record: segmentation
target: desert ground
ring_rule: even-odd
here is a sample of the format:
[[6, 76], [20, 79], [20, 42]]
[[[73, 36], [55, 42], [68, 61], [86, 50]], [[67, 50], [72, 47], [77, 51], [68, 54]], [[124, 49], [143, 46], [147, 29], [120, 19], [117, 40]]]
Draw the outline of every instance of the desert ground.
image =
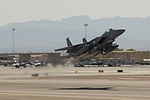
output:
[[[149, 100], [150, 98], [150, 66], [145, 66], [111, 67], [73, 67], [72, 65], [62, 66], [58, 66], [54, 67], [50, 65], [49, 65], [45, 67], [34, 68], [36, 67], [31, 68], [27, 68], [19, 69], [8, 67], [0, 66], [0, 100]], [[124, 72], [118, 72], [118, 70], [122, 70]], [[38, 75], [39, 76], [34, 76], [34, 75]]]

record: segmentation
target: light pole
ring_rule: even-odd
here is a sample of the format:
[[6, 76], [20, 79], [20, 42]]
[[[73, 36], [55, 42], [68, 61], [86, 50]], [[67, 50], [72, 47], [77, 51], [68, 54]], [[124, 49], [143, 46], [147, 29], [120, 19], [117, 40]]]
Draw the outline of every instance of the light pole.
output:
[[85, 28], [85, 38], [87, 38], [87, 28], [88, 24], [86, 23], [84, 24]]
[[14, 34], [15, 28], [12, 28], [13, 34], [13, 55], [14, 53]]

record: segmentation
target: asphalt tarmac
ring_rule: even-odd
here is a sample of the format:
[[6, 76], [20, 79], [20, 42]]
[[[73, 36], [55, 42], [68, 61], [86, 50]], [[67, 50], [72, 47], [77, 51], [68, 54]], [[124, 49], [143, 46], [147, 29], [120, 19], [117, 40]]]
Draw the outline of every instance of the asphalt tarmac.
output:
[[[37, 68], [15, 69], [11, 69], [10, 67], [6, 67], [0, 66], [0, 100], [150, 100], [150, 66], [139, 66], [117, 67], [94, 67], [78, 68], [74, 68], [74, 67], [70, 65], [66, 67], [60, 66], [56, 66], [58, 67], [54, 68], [51, 66], [46, 67], [42, 68]], [[40, 76], [31, 76], [34, 74], [38, 74]], [[124, 72], [117, 72], [118, 70], [122, 70]], [[99, 71], [103, 69], [103, 72]]]

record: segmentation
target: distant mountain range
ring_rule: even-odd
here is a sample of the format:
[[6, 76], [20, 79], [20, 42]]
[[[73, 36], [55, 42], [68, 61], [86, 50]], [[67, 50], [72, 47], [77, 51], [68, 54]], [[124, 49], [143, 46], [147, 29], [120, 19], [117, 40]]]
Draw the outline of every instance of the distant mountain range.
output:
[[126, 32], [116, 40], [120, 47], [121, 48], [125, 49], [134, 48], [138, 50], [149, 50], [150, 48], [150, 17], [144, 18], [125, 18], [121, 17], [107, 18], [102, 18], [94, 20], [95, 19], [91, 19], [87, 16], [73, 16], [75, 17], [66, 18], [58, 21], [44, 20], [36, 21], [32, 21], [20, 23], [10, 23], [4, 26], [0, 27], [0, 52], [12, 52], [12, 43], [13, 39], [12, 28], [15, 28], [15, 32], [14, 30], [15, 36], [15, 52], [54, 52], [54, 49], [61, 47], [66, 46], [66, 41], [64, 40], [68, 37], [70, 37], [71, 41], [75, 44], [77, 43], [81, 43], [82, 38], [86, 36], [84, 34], [85, 32], [85, 28], [84, 24], [88, 22], [87, 30], [88, 34], [87, 35], [87, 39], [89, 40], [96, 37], [101, 35], [107, 30], [110, 28], [116, 28], [114, 29], [122, 28], [126, 29]]

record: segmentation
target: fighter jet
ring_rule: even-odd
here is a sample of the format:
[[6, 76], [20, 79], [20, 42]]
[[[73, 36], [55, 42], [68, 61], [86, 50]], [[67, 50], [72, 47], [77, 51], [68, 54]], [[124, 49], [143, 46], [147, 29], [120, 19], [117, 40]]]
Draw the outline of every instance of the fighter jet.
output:
[[69, 53], [70, 58], [71, 57], [78, 58], [88, 58], [93, 57], [101, 53], [102, 54], [106, 54], [112, 51], [118, 47], [120, 45], [114, 44], [113, 43], [117, 37], [124, 33], [125, 31], [125, 29], [116, 29], [118, 30], [113, 29], [109, 29], [109, 31], [105, 31], [105, 32], [102, 36], [98, 37], [95, 38], [88, 42], [85, 37], [84, 39], [83, 37], [83, 43], [75, 45], [72, 45], [72, 44], [69, 38], [66, 39], [67, 43], [67, 47], [62, 48], [58, 49], [55, 49], [55, 51], [62, 51], [67, 50], [66, 54], [67, 53]]

